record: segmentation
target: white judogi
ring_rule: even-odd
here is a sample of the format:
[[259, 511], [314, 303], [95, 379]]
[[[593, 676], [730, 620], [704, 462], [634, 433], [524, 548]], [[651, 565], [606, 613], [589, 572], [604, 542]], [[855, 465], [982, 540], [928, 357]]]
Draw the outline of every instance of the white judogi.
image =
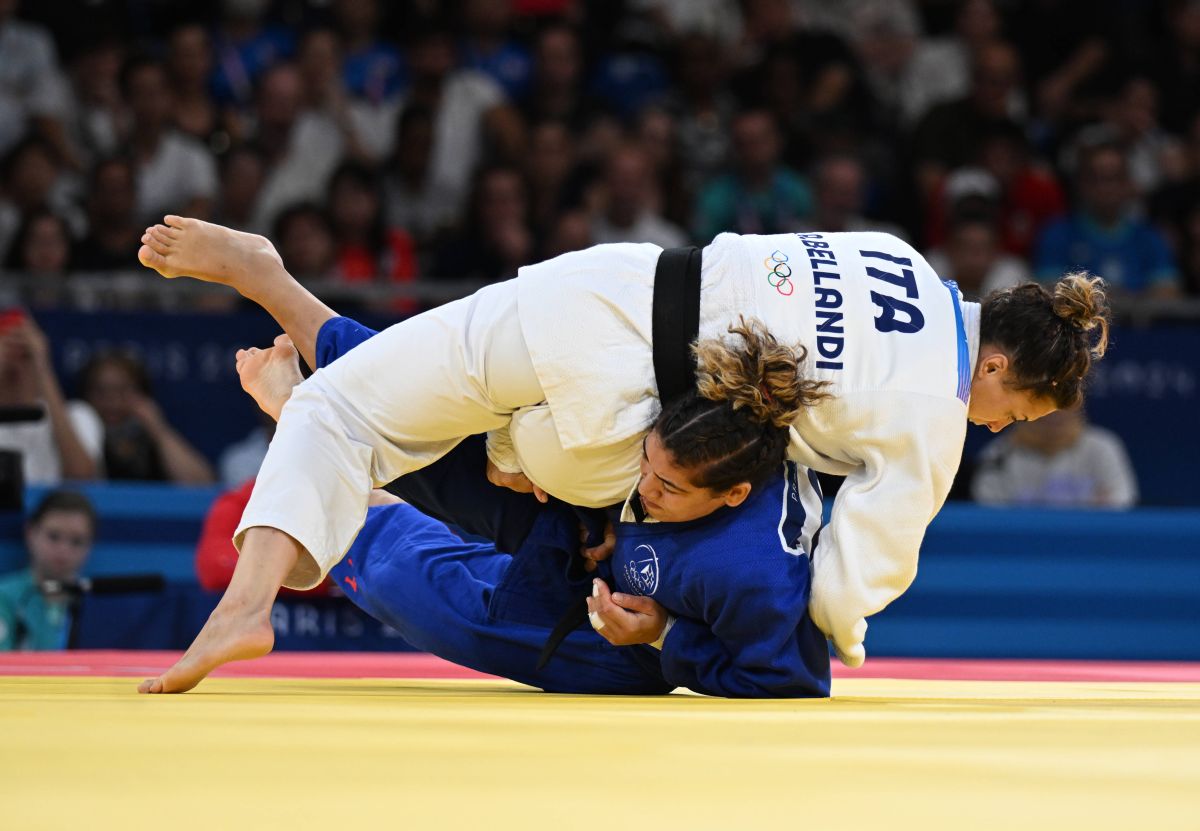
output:
[[[912, 584], [924, 531], [945, 500], [962, 455], [971, 372], [978, 343], [978, 306], [957, 301], [911, 245], [880, 232], [757, 236], [720, 235], [703, 251], [700, 338], [720, 337], [739, 314], [758, 317], [780, 341], [808, 347], [807, 376], [829, 382], [831, 397], [805, 412], [793, 427], [790, 456], [807, 467], [847, 477], [815, 553], [811, 610], [814, 621], [832, 639], [843, 661], [856, 666], [864, 659], [865, 618], [886, 606]], [[657, 247], [615, 244], [570, 254], [521, 270], [518, 291], [522, 329], [563, 445], [567, 450], [624, 442], [643, 433], [658, 412], [651, 349], [651, 303]], [[909, 309], [920, 314], [919, 328]]]
[[[660, 248], [646, 244], [602, 245], [521, 269], [518, 279], [396, 325], [312, 376], [290, 399], [236, 538], [254, 524], [280, 528], [302, 543], [315, 560], [289, 578], [290, 587], [312, 586], [341, 557], [362, 524], [369, 489], [431, 462], [467, 434], [492, 431], [488, 454], [504, 468], [522, 470], [551, 494], [579, 505], [604, 505], [622, 501], [637, 474], [641, 438], [659, 412], [651, 348], [653, 277]], [[816, 470], [848, 476], [815, 552], [811, 615], [850, 666], [863, 662], [866, 617], [882, 609], [911, 584], [925, 527], [942, 505], [960, 460], [978, 329], [976, 308], [958, 301], [911, 246], [885, 233], [720, 236], [703, 251], [700, 337], [720, 337], [740, 314], [760, 318], [780, 340], [809, 347], [808, 374], [829, 383], [831, 398], [805, 412], [794, 426], [790, 451], [795, 460]]]

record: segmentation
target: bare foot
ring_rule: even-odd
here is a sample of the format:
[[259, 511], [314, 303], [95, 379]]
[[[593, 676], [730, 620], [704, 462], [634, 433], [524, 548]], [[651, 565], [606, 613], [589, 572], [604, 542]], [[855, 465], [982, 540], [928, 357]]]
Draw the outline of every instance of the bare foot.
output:
[[298, 353], [288, 335], [281, 335], [275, 338], [273, 347], [261, 350], [256, 348], [237, 351], [236, 366], [243, 389], [251, 396], [263, 411], [278, 421], [283, 407], [291, 395], [293, 388], [303, 380], [299, 364]]
[[153, 694], [186, 692], [194, 687], [216, 668], [231, 661], [251, 659], [268, 654], [273, 647], [274, 635], [269, 618], [269, 612], [258, 611], [251, 613], [223, 610], [219, 606], [212, 614], [193, 643], [175, 665], [158, 677], [143, 681], [138, 688], [139, 693]]
[[163, 222], [146, 230], [138, 256], [142, 264], [157, 271], [164, 277], [190, 276], [204, 281], [228, 285], [245, 294], [244, 289], [253, 282], [286, 274], [279, 255], [269, 240], [261, 236], [238, 231], [196, 219], [167, 215]]

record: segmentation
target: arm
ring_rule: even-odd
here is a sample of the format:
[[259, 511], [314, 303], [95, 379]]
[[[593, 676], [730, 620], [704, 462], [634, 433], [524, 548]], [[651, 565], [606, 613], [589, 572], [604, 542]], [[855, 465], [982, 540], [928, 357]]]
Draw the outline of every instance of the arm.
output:
[[786, 558], [787, 573], [781, 573], [778, 562], [739, 563], [725, 573], [706, 575], [702, 601], [705, 621], [681, 617], [675, 620], [662, 643], [661, 664], [664, 677], [670, 683], [710, 695], [753, 698], [820, 697], [829, 694], [829, 669], [828, 648], [825, 638], [807, 617], [809, 559], [779, 551], [777, 556]]
[[805, 697], [827, 696], [829, 691], [828, 647], [825, 638], [806, 616], [809, 559], [778, 551], [779, 560], [738, 562], [727, 570], [706, 572], [695, 603], [703, 610], [704, 620], [672, 616], [651, 597], [610, 593], [604, 581], [593, 581], [593, 596], [588, 599], [589, 619], [595, 631], [615, 646], [648, 644], [661, 651], [662, 674], [669, 683], [709, 695], [748, 698]]
[[[966, 427], [964, 404], [956, 399], [942, 399], [910, 393], [860, 393], [846, 395], [824, 414], [829, 431], [838, 431], [840, 446], [855, 448], [860, 464], [847, 477], [835, 501], [830, 523], [824, 528], [814, 553], [813, 586], [809, 608], [814, 622], [832, 640], [839, 657], [847, 666], [859, 666], [865, 659], [866, 617], [880, 611], [905, 591], [916, 576], [918, 553], [926, 528], [945, 501], [960, 460]], [[849, 406], [854, 395], [871, 395], [870, 405]]]
[[63, 395], [51, 363], [49, 346], [44, 335], [32, 320], [26, 319], [14, 335], [22, 338], [31, 356], [37, 381], [39, 395], [45, 404], [62, 465], [63, 477], [69, 479], [91, 479], [97, 476], [96, 461], [88, 452], [76, 431], [68, 412]]
[[169, 425], [156, 403], [146, 397], [141, 397], [134, 406], [134, 414], [146, 430], [158, 449], [169, 481], [181, 484], [210, 484], [215, 481], [215, 475], [210, 465], [182, 436]]

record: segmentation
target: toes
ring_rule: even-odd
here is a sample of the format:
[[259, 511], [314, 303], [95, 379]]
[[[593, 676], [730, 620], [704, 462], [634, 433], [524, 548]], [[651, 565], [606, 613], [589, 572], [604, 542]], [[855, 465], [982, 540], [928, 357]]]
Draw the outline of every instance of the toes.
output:
[[157, 270], [163, 269], [166, 265], [166, 261], [164, 256], [152, 248], [150, 244], [144, 244], [139, 248], [138, 255], [139, 261], [145, 266]]
[[195, 220], [175, 215], [168, 215], [164, 217], [165, 225], [180, 229], [185, 229], [191, 224], [195, 222]]
[[158, 694], [163, 692], [163, 686], [162, 677], [144, 680], [138, 687], [138, 692], [142, 694]]

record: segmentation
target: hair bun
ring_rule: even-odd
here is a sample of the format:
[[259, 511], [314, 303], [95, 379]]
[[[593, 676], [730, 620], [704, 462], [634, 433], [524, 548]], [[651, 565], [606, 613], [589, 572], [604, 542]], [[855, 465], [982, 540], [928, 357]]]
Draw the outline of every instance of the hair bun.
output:
[[1052, 304], [1054, 314], [1083, 332], [1089, 332], [1099, 328], [1099, 336], [1091, 351], [1096, 358], [1103, 356], [1107, 348], [1110, 314], [1104, 281], [1099, 277], [1094, 277], [1085, 272], [1076, 272], [1065, 276], [1055, 285]]

